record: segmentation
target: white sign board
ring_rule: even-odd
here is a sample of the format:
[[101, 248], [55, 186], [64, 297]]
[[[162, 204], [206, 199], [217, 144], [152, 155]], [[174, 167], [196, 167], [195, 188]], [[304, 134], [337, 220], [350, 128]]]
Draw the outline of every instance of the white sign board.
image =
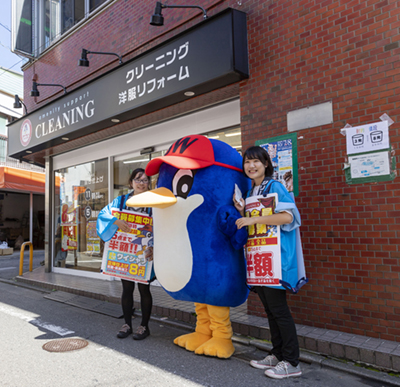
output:
[[373, 176], [377, 176], [390, 175], [389, 151], [374, 153], [348, 157], [351, 169], [351, 178], [363, 178]]
[[[248, 227], [248, 240], [246, 245], [247, 271], [247, 284], [251, 286], [280, 286], [280, 280], [282, 280], [281, 248], [280, 239], [280, 226], [271, 226], [257, 223]], [[246, 199], [245, 213], [247, 217], [251, 217], [268, 216], [274, 213], [278, 200], [278, 195], [275, 193], [265, 196], [254, 196]]]
[[353, 154], [376, 151], [378, 150], [389, 149], [389, 144], [388, 121], [383, 121], [361, 126], [346, 128], [346, 139], [347, 153], [348, 155]]

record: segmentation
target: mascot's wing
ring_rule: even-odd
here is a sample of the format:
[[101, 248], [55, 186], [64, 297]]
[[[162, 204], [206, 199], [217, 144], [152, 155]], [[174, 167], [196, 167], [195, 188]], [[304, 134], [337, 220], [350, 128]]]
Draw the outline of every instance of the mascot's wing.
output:
[[245, 228], [238, 229], [235, 223], [237, 219], [241, 218], [240, 213], [231, 205], [226, 205], [219, 208], [217, 215], [217, 222], [219, 230], [228, 237], [230, 238], [230, 241], [233, 247], [238, 250], [243, 248], [247, 241], [247, 235], [248, 237], [247, 229]]

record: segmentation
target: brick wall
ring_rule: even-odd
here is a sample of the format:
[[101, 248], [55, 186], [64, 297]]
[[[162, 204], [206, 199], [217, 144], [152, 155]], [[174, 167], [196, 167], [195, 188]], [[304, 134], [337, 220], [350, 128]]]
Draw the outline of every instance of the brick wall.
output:
[[[242, 134], [244, 149], [258, 140], [287, 133], [286, 116], [288, 111], [330, 100], [333, 102], [334, 123], [298, 132], [298, 150], [300, 195], [296, 200], [304, 221], [301, 229], [309, 283], [296, 295], [290, 296], [290, 304], [297, 323], [386, 339], [400, 341], [400, 267], [399, 263], [400, 219], [400, 184], [398, 178], [391, 182], [350, 185], [346, 184], [342, 168], [346, 158], [345, 138], [339, 133], [346, 123], [355, 126], [380, 120], [381, 114], [386, 113], [396, 122], [389, 129], [391, 143], [398, 167], [400, 112], [400, 53], [399, 42], [400, 12], [399, 1], [352, 0], [326, 1], [302, 1], [290, 0], [260, 2], [258, 7], [249, 10], [249, 45], [251, 79], [241, 84], [241, 100]], [[253, 293], [249, 299], [249, 313], [262, 314], [264, 309]]]
[[[89, 54], [88, 58], [90, 62], [90, 67], [79, 67], [78, 62], [82, 48], [92, 51], [105, 52], [113, 52], [123, 56], [123, 62], [135, 57], [203, 19], [201, 10], [175, 9], [164, 10], [165, 22], [163, 27], [154, 27], [149, 25], [151, 16], [154, 12], [156, 1], [143, 0], [135, 1], [118, 0], [114, 2], [57, 44], [55, 44], [36, 61], [24, 68], [24, 101], [29, 111], [35, 110], [61, 96], [63, 92], [59, 87], [39, 87], [40, 97], [34, 98], [29, 96], [32, 86], [32, 81], [35, 77], [38, 83], [56, 83], [67, 87], [67, 91], [71, 91], [85, 83], [118, 66], [118, 59], [114, 56]], [[201, 6], [208, 7], [208, 2], [204, 2]], [[182, 4], [186, 4], [183, 0]]]
[[[347, 185], [342, 168], [346, 158], [345, 138], [339, 132], [348, 123], [354, 126], [379, 120], [385, 112], [395, 121], [389, 132], [394, 155], [399, 165], [400, 85], [400, 3], [393, 0], [273, 0], [223, 1], [200, 1], [211, 15], [229, 6], [246, 12], [248, 16], [250, 79], [240, 83], [240, 92], [243, 148], [253, 145], [256, 140], [287, 134], [286, 115], [288, 111], [330, 100], [333, 104], [334, 124], [299, 131], [298, 150], [300, 196], [296, 199], [304, 222], [301, 229], [309, 283], [296, 296], [290, 296], [290, 302], [296, 322], [313, 326], [400, 341], [400, 267], [399, 263], [400, 211], [400, 184], [398, 180], [376, 184]], [[36, 74], [38, 82], [63, 84], [69, 91], [117, 66], [117, 60], [107, 56], [89, 56], [90, 68], [77, 67], [81, 49], [117, 52], [126, 60], [134, 57], [202, 20], [201, 12], [191, 10], [164, 10], [165, 27], [149, 27], [149, 18], [154, 11], [155, 1], [130, 1], [118, 0], [35, 62], [25, 68], [25, 103], [30, 111], [39, 108], [61, 94], [52, 88], [40, 88], [41, 96], [35, 100], [28, 96], [32, 79]], [[262, 307], [255, 294], [249, 296], [249, 314], [262, 314]], [[182, 0], [177, 0], [173, 4], [187, 4]]]

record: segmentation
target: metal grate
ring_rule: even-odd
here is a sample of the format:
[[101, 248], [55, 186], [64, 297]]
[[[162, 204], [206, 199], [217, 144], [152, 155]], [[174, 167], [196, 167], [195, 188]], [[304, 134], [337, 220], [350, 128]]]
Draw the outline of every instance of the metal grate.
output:
[[67, 339], [63, 339], [53, 340], [44, 344], [42, 347], [45, 350], [49, 352], [66, 352], [80, 349], [85, 347], [89, 344], [87, 340], [82, 339], [72, 338], [65, 338]]

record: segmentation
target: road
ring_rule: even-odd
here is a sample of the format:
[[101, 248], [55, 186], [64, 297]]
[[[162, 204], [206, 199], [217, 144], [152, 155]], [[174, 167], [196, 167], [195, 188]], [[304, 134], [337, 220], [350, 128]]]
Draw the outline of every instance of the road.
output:
[[[262, 371], [251, 368], [248, 363], [249, 359], [265, 357], [265, 353], [257, 350], [253, 347], [235, 344], [236, 352], [231, 359], [225, 360], [195, 355], [173, 344], [173, 338], [188, 332], [177, 328], [165, 325], [161, 320], [150, 322], [151, 336], [142, 341], [133, 341], [130, 337], [122, 340], [114, 336], [123, 322], [118, 319], [102, 314], [71, 306], [44, 298], [44, 291], [33, 290], [0, 281], [0, 386], [9, 387], [71, 387], [108, 387], [112, 386], [147, 387], [193, 387], [198, 386], [229, 387], [266, 387], [270, 386], [323, 387], [383, 387], [382, 384], [311, 364], [302, 363], [303, 377], [278, 381], [267, 378]], [[90, 342], [85, 348], [67, 352], [49, 352], [43, 349], [43, 345], [63, 338], [80, 338]], [[140, 323], [137, 317], [134, 321], [134, 327]]]
[[[19, 274], [20, 256], [20, 250], [14, 250], [13, 255], [0, 256], [0, 278], [5, 279], [11, 279]], [[33, 250], [33, 270], [39, 266], [41, 261], [44, 261], [44, 250]], [[29, 249], [30, 248], [26, 247], [24, 253], [24, 259], [23, 272], [29, 271]]]

